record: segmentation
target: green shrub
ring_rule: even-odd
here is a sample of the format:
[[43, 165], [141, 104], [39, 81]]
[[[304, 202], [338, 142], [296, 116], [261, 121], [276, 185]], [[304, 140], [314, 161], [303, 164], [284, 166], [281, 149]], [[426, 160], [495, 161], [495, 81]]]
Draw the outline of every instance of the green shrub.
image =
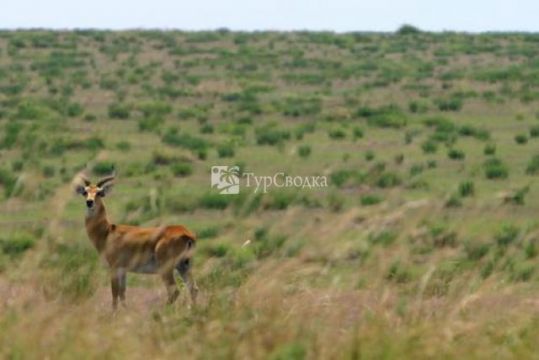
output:
[[522, 145], [527, 143], [528, 141], [528, 139], [526, 135], [524, 134], [517, 134], [514, 139], [516, 143]]
[[138, 127], [140, 132], [148, 131], [150, 132], [159, 130], [160, 126], [164, 123], [164, 119], [158, 116], [151, 116], [149, 117], [145, 117], [139, 120], [138, 123]]
[[320, 99], [316, 98], [306, 98], [293, 97], [285, 99], [284, 104], [282, 104], [283, 110], [283, 115], [288, 116], [296, 117], [314, 115], [318, 114], [321, 110], [321, 103]]
[[484, 153], [486, 155], [495, 155], [496, 151], [496, 145], [494, 144], [487, 144], [486, 146], [485, 144]]
[[84, 121], [89, 122], [93, 122], [97, 120], [97, 116], [93, 114], [86, 114], [83, 118]]
[[0, 168], [0, 185], [4, 186], [4, 191], [6, 196], [10, 196], [12, 194], [15, 187], [17, 178], [8, 170], [3, 168]]
[[539, 154], [533, 156], [528, 163], [526, 170], [526, 173], [530, 175], [535, 175], [539, 173]]
[[497, 244], [501, 246], [507, 246], [515, 242], [516, 238], [517, 239], [520, 232], [519, 228], [513, 225], [509, 224], [504, 224], [500, 229], [495, 235], [495, 239]]
[[353, 139], [356, 140], [364, 137], [364, 133], [362, 129], [358, 127], [354, 127], [353, 130]]
[[187, 133], [185, 134], [180, 134], [177, 129], [169, 129], [166, 133], [162, 138], [163, 142], [169, 145], [184, 148], [190, 150], [194, 152], [199, 152], [205, 150], [209, 147], [209, 143], [205, 140], [191, 135]]
[[349, 170], [339, 170], [332, 172], [330, 175], [330, 183], [340, 188], [340, 187], [344, 186], [347, 181], [353, 176], [353, 171]]
[[462, 202], [460, 196], [457, 194], [452, 194], [445, 203], [445, 207], [450, 208], [455, 208], [460, 207], [462, 206]]
[[515, 204], [516, 205], [524, 205], [525, 201], [525, 197], [529, 191], [530, 190], [529, 186], [525, 186], [516, 190], [514, 193], [510, 198], [511, 203]]
[[24, 166], [24, 161], [22, 160], [16, 160], [12, 162], [12, 169], [14, 172], [18, 172], [22, 170], [23, 170]]
[[346, 132], [342, 129], [332, 129], [328, 131], [328, 136], [332, 139], [337, 140], [341, 140], [346, 138]]
[[282, 247], [286, 240], [286, 237], [282, 235], [277, 235], [271, 236], [268, 232], [266, 228], [259, 228], [255, 231], [253, 245], [255, 255], [260, 259], [270, 256], [274, 254]]
[[366, 161], [371, 161], [375, 158], [375, 154], [372, 150], [368, 150], [366, 151], [364, 156]]
[[399, 35], [413, 35], [420, 34], [422, 31], [418, 28], [412, 25], [408, 24], [403, 24], [405, 25], [401, 25], [396, 32]]
[[453, 160], [463, 160], [465, 157], [465, 153], [461, 150], [453, 148], [452, 148], [448, 150], [448, 157]]
[[292, 205], [296, 198], [296, 194], [291, 192], [281, 191], [273, 191], [269, 197], [268, 201], [264, 204], [264, 208], [268, 209], [277, 210], [283, 210], [287, 209], [291, 205]]
[[524, 252], [527, 259], [531, 259], [536, 257], [538, 252], [537, 249], [536, 241], [535, 237], [534, 239], [530, 239], [526, 244], [524, 248]]
[[200, 239], [208, 239], [217, 237], [219, 233], [219, 227], [215, 226], [211, 226], [200, 230], [200, 231], [197, 232], [197, 238]]
[[489, 243], [481, 242], [475, 240], [473, 241], [468, 241], [464, 243], [464, 250], [467, 258], [472, 261], [477, 261], [484, 257], [489, 251], [491, 246]]
[[54, 166], [50, 165], [47, 165], [42, 168], [42, 170], [43, 176], [46, 178], [50, 178], [55, 176], [56, 170]]
[[124, 152], [128, 152], [131, 148], [131, 143], [128, 141], [119, 141], [121, 142], [116, 143], [116, 148], [121, 151]]
[[229, 158], [234, 157], [235, 153], [235, 151], [234, 146], [230, 143], [226, 143], [219, 145], [217, 148], [218, 157], [221, 158]]
[[35, 243], [35, 238], [29, 235], [20, 234], [16, 234], [6, 238], [0, 239], [0, 249], [3, 254], [11, 258], [15, 258], [21, 255], [25, 252], [34, 247]]
[[393, 113], [386, 114], [381, 114], [370, 117], [367, 120], [367, 124], [372, 127], [389, 128], [395, 128], [397, 129], [405, 127], [407, 124], [407, 118], [403, 114]]
[[474, 195], [475, 193], [475, 186], [473, 181], [467, 180], [468, 181], [464, 181], [459, 184], [459, 192], [460, 196], [465, 197], [469, 197]]
[[393, 231], [389, 230], [384, 230], [379, 232], [373, 233], [369, 233], [368, 238], [369, 243], [373, 245], [380, 245], [386, 247], [394, 243], [397, 237], [397, 233]]
[[381, 188], [388, 188], [397, 186], [401, 184], [401, 180], [398, 174], [397, 174], [393, 172], [387, 172], [380, 175], [376, 183], [377, 186]]
[[281, 143], [290, 138], [290, 133], [287, 131], [276, 129], [274, 127], [270, 127], [266, 126], [266, 127], [259, 128], [255, 130], [256, 141], [258, 145], [276, 145]]
[[42, 103], [31, 100], [25, 100], [20, 102], [17, 107], [17, 111], [14, 116], [17, 119], [32, 120], [36, 120], [45, 119], [51, 113], [49, 109]]
[[219, 258], [224, 257], [229, 253], [231, 249], [229, 245], [221, 243], [217, 243], [219, 244], [212, 244], [208, 245], [205, 249], [205, 252], [208, 256], [213, 257], [217, 257]]
[[130, 116], [130, 108], [127, 104], [121, 103], [113, 103], [109, 105], [108, 110], [108, 114], [110, 118], [115, 119], [128, 119]]
[[531, 127], [529, 131], [530, 137], [535, 138], [535, 137], [539, 137], [539, 125], [535, 125]]
[[361, 205], [366, 206], [376, 205], [377, 204], [382, 202], [384, 200], [379, 195], [373, 194], [364, 194], [366, 195], [362, 195], [360, 198]]
[[114, 163], [110, 161], [99, 161], [93, 166], [92, 171], [98, 176], [110, 175], [114, 171], [115, 167]]
[[171, 168], [173, 173], [176, 177], [185, 177], [191, 175], [193, 172], [193, 165], [187, 162], [179, 162], [181, 163], [176, 163], [172, 164]]
[[166, 102], [156, 101], [149, 101], [151, 102], [146, 102], [138, 105], [137, 108], [145, 117], [151, 117], [155, 116], [160, 117], [170, 114], [172, 111], [172, 106]]
[[302, 140], [305, 134], [309, 133], [313, 133], [315, 131], [316, 127], [315, 123], [311, 122], [310, 122], [299, 125], [295, 130], [294, 133], [297, 140]]
[[486, 130], [477, 128], [470, 125], [463, 125], [459, 130], [459, 134], [463, 136], [469, 136], [474, 137], [480, 140], [488, 140], [490, 137], [490, 133]]
[[411, 280], [412, 275], [409, 269], [398, 260], [392, 263], [389, 268], [387, 273], [386, 278], [397, 283], [405, 283]]
[[209, 209], [213, 209], [222, 210], [227, 208], [230, 204], [232, 200], [232, 197], [214, 193], [205, 193], [199, 200], [199, 206], [203, 208]]
[[424, 165], [422, 164], [413, 164], [410, 168], [410, 176], [415, 176], [423, 172], [424, 170]]
[[529, 281], [532, 277], [535, 271], [535, 264], [527, 262], [521, 262], [523, 263], [518, 263], [511, 269], [511, 273], [510, 277], [512, 281]]
[[201, 126], [200, 131], [203, 134], [210, 134], [214, 133], [214, 129], [213, 125], [209, 123], [206, 123]]
[[429, 106], [426, 102], [422, 101], [414, 100], [415, 101], [411, 101], [408, 105], [409, 111], [413, 113], [425, 113], [428, 111], [429, 107]]
[[306, 158], [310, 156], [311, 152], [311, 146], [306, 144], [298, 147], [298, 155], [303, 158]]
[[457, 112], [461, 110], [463, 105], [463, 103], [462, 99], [454, 97], [455, 98], [445, 99], [440, 99], [437, 101], [437, 105], [440, 111], [450, 111]]
[[12, 148], [16, 144], [23, 129], [23, 124], [15, 121], [11, 121], [6, 124], [4, 128], [5, 132], [0, 144], [0, 148]]
[[437, 151], [438, 147], [438, 146], [435, 141], [426, 140], [421, 146], [422, 149], [424, 153], [434, 153]]
[[494, 158], [490, 158], [485, 161], [484, 165], [484, 169], [485, 175], [487, 179], [504, 179], [509, 176], [509, 172], [508, 168], [500, 159]]

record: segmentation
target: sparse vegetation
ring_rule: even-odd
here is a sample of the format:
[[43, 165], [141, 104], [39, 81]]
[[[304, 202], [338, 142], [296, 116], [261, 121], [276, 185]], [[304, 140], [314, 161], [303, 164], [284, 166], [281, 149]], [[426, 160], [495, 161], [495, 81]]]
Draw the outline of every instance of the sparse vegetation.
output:
[[[539, 156], [533, 152], [539, 135], [537, 86], [539, 35], [531, 33], [430, 33], [406, 24], [392, 33], [270, 32], [198, 31], [0, 31], [0, 274], [0, 358], [147, 358], [253, 359], [428, 358], [535, 358], [539, 326], [535, 320], [538, 243], [536, 215]], [[145, 227], [181, 223], [198, 233], [194, 264], [201, 293], [199, 306], [187, 309], [182, 301], [169, 308], [150, 295], [164, 290], [158, 278], [130, 274], [128, 279], [132, 302], [112, 319], [107, 310], [109, 275], [83, 233], [85, 205], [72, 191], [72, 178], [82, 169], [93, 177], [109, 175], [114, 169], [121, 186], [105, 199], [111, 220]], [[233, 187], [239, 178], [239, 194], [220, 195], [217, 186], [210, 187], [213, 166], [239, 166], [218, 174], [225, 186]], [[254, 180], [251, 173], [273, 183], [266, 191]], [[291, 185], [296, 178], [309, 178], [309, 184]], [[325, 175], [328, 187], [317, 186]]]

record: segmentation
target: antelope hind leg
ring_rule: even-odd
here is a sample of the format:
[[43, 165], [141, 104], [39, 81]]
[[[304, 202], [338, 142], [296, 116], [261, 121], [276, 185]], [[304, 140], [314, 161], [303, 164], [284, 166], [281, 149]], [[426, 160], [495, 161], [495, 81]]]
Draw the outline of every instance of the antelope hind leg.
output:
[[179, 291], [177, 287], [176, 283], [174, 279], [173, 270], [171, 270], [166, 272], [161, 275], [163, 281], [165, 285], [167, 290], [168, 298], [167, 303], [169, 304], [173, 304], [178, 297], [179, 295]]
[[192, 275], [192, 271], [191, 270], [192, 266], [192, 261], [189, 257], [181, 260], [177, 265], [177, 269], [182, 279], [186, 285], [190, 293], [191, 299], [193, 304], [196, 304], [197, 295], [199, 290], [195, 281]]

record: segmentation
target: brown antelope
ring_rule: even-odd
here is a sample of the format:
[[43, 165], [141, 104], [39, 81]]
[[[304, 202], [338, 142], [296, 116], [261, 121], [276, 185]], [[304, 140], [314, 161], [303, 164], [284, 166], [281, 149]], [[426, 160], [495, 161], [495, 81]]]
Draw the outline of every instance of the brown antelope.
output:
[[125, 305], [126, 280], [126, 272], [153, 274], [159, 274], [164, 282], [168, 293], [168, 304], [174, 303], [179, 294], [173, 273], [176, 268], [189, 290], [192, 302], [195, 303], [198, 290], [197, 286], [191, 274], [192, 257], [195, 244], [195, 235], [183, 226], [179, 225], [148, 228], [126, 225], [118, 225], [110, 223], [107, 216], [103, 199], [113, 186], [114, 175], [102, 179], [94, 184], [81, 175], [84, 185], [80, 184], [76, 186], [76, 192], [85, 198], [87, 210], [85, 221], [86, 230], [89, 238], [99, 253], [106, 261], [110, 268], [112, 299], [113, 308], [117, 309], [118, 299]]

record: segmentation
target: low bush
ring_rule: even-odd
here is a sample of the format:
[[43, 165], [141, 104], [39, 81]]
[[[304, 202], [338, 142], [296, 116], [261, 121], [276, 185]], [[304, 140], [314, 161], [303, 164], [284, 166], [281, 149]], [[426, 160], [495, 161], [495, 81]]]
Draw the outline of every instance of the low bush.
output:
[[298, 155], [303, 158], [306, 158], [310, 156], [311, 152], [311, 146], [306, 144], [298, 147]]
[[346, 138], [346, 132], [342, 129], [332, 129], [328, 131], [328, 136], [332, 139], [337, 140], [341, 140]]
[[179, 177], [186, 177], [192, 174], [193, 172], [193, 167], [191, 163], [185, 162], [178, 162], [180, 163], [176, 163], [172, 164], [171, 168], [174, 175], [174, 176]]
[[459, 195], [463, 197], [469, 197], [474, 195], [475, 193], [475, 186], [473, 181], [467, 180], [468, 181], [464, 181], [459, 184]]
[[527, 143], [528, 141], [528, 137], [524, 134], [517, 134], [514, 139], [516, 143], [522, 145]]
[[509, 170], [507, 166], [499, 159], [495, 158], [491, 158], [486, 161], [485, 162], [483, 167], [485, 175], [487, 179], [506, 179], [509, 175]]
[[108, 114], [110, 118], [115, 119], [128, 119], [130, 116], [130, 108], [127, 104], [123, 103], [113, 103], [109, 105], [108, 110]]
[[519, 228], [513, 225], [509, 224], [503, 224], [495, 236], [496, 243], [500, 246], [507, 246], [515, 242], [518, 237], [520, 232]]
[[453, 160], [463, 160], [465, 157], [465, 153], [461, 150], [453, 148], [452, 148], [448, 150], [448, 157]]
[[12, 259], [18, 257], [35, 246], [35, 239], [33, 236], [25, 234], [15, 234], [11, 236], [6, 238], [0, 238], [0, 251], [5, 255]]
[[529, 161], [526, 169], [526, 173], [530, 175], [535, 175], [539, 173], [539, 153], [538, 155], [534, 155]]
[[400, 185], [402, 181], [401, 181], [400, 177], [397, 173], [391, 172], [386, 172], [382, 174], [381, 174], [377, 180], [376, 185], [381, 188], [387, 188], [394, 187]]
[[205, 193], [199, 200], [199, 206], [203, 208], [210, 209], [222, 210], [227, 208], [230, 204], [233, 199], [229, 196], [224, 196], [220, 194], [214, 193]]
[[114, 171], [115, 167], [115, 166], [114, 162], [110, 161], [100, 161], [93, 165], [92, 171], [98, 176], [110, 175]]
[[496, 145], [491, 143], [492, 144], [489, 144], [485, 145], [484, 150], [484, 154], [487, 155], [495, 155], [496, 151]]
[[290, 134], [288, 131], [276, 129], [276, 128], [267, 126], [265, 127], [259, 128], [255, 130], [256, 141], [258, 145], [276, 145], [281, 143], [286, 140], [290, 139]]
[[383, 200], [384, 199], [380, 196], [375, 194], [365, 194], [360, 197], [360, 201], [361, 205], [365, 206], [369, 206], [378, 204], [382, 202]]

